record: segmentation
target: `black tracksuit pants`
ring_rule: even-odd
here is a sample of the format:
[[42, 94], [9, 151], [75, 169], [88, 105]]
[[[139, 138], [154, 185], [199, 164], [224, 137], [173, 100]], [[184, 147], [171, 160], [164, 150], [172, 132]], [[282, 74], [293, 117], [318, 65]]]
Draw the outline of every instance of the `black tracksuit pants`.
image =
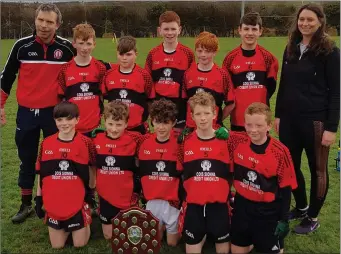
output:
[[34, 185], [35, 177], [35, 164], [37, 159], [40, 135], [40, 131], [42, 130], [44, 138], [57, 132], [56, 124], [53, 118], [53, 107], [41, 109], [31, 109], [19, 105], [16, 120], [16, 128], [15, 139], [18, 151], [18, 155], [20, 160], [20, 168], [18, 182], [22, 195], [27, 197], [22, 199], [23, 203], [29, 204], [31, 203], [32, 193], [32, 189]]
[[279, 130], [279, 138], [281, 142], [287, 146], [291, 154], [295, 169], [298, 187], [293, 193], [296, 203], [296, 207], [302, 209], [308, 206], [305, 183], [305, 180], [301, 170], [301, 158], [303, 150], [305, 150], [308, 160], [311, 177], [310, 202], [308, 212], [308, 216], [315, 218], [317, 217], [324, 203], [328, 190], [329, 185], [328, 164], [329, 147], [325, 147], [321, 145], [322, 137], [324, 130], [324, 126], [323, 122], [306, 119], [302, 117], [292, 116], [281, 116]]

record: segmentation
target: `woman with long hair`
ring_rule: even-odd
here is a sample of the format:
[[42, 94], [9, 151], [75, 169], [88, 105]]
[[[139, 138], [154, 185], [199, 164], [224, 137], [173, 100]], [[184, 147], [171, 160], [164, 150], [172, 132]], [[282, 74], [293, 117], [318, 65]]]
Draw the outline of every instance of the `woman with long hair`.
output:
[[[329, 147], [335, 142], [340, 116], [340, 52], [330, 37], [325, 33], [326, 25], [326, 17], [321, 6], [309, 2], [298, 10], [294, 23], [289, 35], [289, 41], [284, 53], [280, 85], [277, 97], [275, 118], [275, 129], [279, 135], [280, 141], [288, 147], [291, 153], [296, 173], [298, 188], [293, 192], [296, 203], [296, 207], [289, 213], [289, 219], [302, 219], [301, 223], [296, 226], [294, 230], [297, 234], [307, 234], [318, 229], [320, 224], [317, 218], [325, 200], [329, 186], [328, 171], [328, 161]], [[304, 177], [301, 170], [301, 156], [304, 148], [308, 159], [311, 176], [310, 203], [308, 204]]]

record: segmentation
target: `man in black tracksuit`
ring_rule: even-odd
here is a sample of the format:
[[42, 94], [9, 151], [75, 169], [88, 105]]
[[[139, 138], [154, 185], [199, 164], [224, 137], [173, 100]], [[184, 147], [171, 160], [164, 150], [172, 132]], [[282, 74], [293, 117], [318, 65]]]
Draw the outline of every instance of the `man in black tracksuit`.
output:
[[60, 69], [63, 64], [71, 60], [76, 53], [72, 45], [68, 40], [56, 35], [56, 31], [61, 23], [61, 14], [58, 8], [53, 4], [46, 3], [39, 6], [36, 12], [35, 24], [36, 29], [33, 35], [20, 39], [16, 41], [10, 53], [1, 76], [1, 125], [6, 124], [4, 105], [9, 95], [17, 73], [19, 72], [18, 78], [17, 95], [18, 109], [16, 121], [16, 129], [15, 140], [18, 150], [18, 155], [21, 162], [18, 183], [21, 190], [22, 199], [21, 197], [22, 204], [19, 211], [12, 219], [12, 223], [22, 223], [27, 217], [33, 211], [31, 203], [32, 199], [32, 189], [34, 185], [35, 175], [35, 165], [39, 145], [40, 131], [43, 131], [44, 138], [57, 132], [57, 130], [52, 114], [54, 106], [59, 102], [57, 91], [58, 86], [57, 77]]
[[[340, 52], [338, 48], [334, 47], [331, 53], [325, 55], [321, 54], [317, 55], [300, 43], [290, 59], [287, 56], [287, 48], [284, 53], [282, 71], [280, 85], [277, 97], [275, 117], [277, 122], [277, 127], [275, 127], [279, 133], [280, 141], [288, 147], [292, 156], [297, 178], [298, 188], [293, 191], [296, 203], [296, 208], [291, 211], [291, 219], [296, 219], [303, 218], [302, 222], [294, 229], [297, 234], [305, 234], [315, 231], [320, 225], [317, 219], [320, 210], [326, 198], [329, 183], [327, 166], [329, 150], [329, 147], [335, 138], [335, 134], [338, 128], [340, 113]], [[311, 176], [310, 205], [308, 206], [304, 177], [301, 170], [301, 156], [304, 148], [307, 155]]]

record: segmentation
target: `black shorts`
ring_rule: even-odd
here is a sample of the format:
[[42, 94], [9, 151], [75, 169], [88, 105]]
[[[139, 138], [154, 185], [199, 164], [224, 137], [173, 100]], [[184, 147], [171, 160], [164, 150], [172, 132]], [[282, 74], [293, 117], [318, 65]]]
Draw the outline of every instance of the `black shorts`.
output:
[[251, 201], [245, 201], [245, 199], [239, 196], [235, 196], [235, 203], [233, 211], [233, 215], [231, 221], [231, 244], [242, 247], [253, 245], [256, 252], [259, 253], [279, 253], [280, 249], [283, 248], [283, 239], [280, 240], [274, 233], [279, 219], [272, 215], [268, 216], [254, 214], [256, 213], [253, 212], [258, 210], [256, 207], [256, 203], [251, 204]]
[[45, 224], [54, 229], [59, 230], [64, 229], [65, 232], [70, 232], [78, 230], [83, 228], [91, 224], [92, 220], [91, 213], [89, 206], [85, 203], [83, 207], [80, 211], [70, 218], [66, 220], [58, 220], [51, 217], [46, 212], [45, 219]]
[[116, 207], [112, 205], [107, 201], [101, 197], [99, 195], [99, 217], [102, 224], [112, 224], [112, 219], [119, 213], [121, 209]]
[[227, 203], [210, 203], [205, 205], [187, 204], [187, 208], [185, 213], [183, 230], [182, 234], [184, 240], [186, 244], [193, 245], [200, 243], [204, 237], [206, 235], [216, 243], [224, 243], [230, 241], [230, 220], [229, 211]]

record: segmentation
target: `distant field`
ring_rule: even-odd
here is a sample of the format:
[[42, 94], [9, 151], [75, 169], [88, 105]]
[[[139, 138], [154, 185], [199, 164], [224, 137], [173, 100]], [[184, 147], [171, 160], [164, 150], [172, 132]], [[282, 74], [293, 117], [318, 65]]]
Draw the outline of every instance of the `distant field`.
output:
[[[14, 140], [16, 111], [17, 107], [15, 96], [16, 85], [15, 85], [5, 108], [8, 122], [6, 126], [1, 129], [1, 163], [2, 161], [1, 177], [1, 253], [111, 253], [110, 246], [104, 239], [101, 234], [101, 229], [98, 219], [94, 219], [93, 226], [94, 234], [88, 245], [82, 249], [66, 248], [61, 251], [56, 251], [50, 248], [47, 227], [43, 225], [41, 220], [34, 216], [21, 225], [13, 225], [10, 219], [18, 210], [20, 205], [20, 194], [17, 182], [19, 163], [15, 144]], [[290, 233], [285, 242], [285, 253], [340, 253], [340, 177], [339, 172], [335, 171], [335, 164], [334, 159], [337, 154], [337, 145], [334, 145], [330, 152], [329, 168], [330, 178], [330, 187], [327, 199], [319, 217], [321, 224], [320, 229], [315, 233], [309, 236], [298, 236]], [[115, 46], [110, 39], [97, 39], [97, 46], [94, 52], [94, 56], [99, 59], [112, 62], [116, 62], [116, 53]], [[286, 44], [287, 38], [277, 38], [269, 37], [260, 39], [260, 44], [272, 52], [278, 59], [281, 64], [283, 51]], [[150, 49], [160, 43], [160, 39], [155, 38], [149, 39], [138, 39], [138, 54], [137, 63], [143, 67], [147, 55]], [[220, 49], [216, 59], [216, 64], [221, 65], [226, 53], [238, 45], [240, 41], [238, 38], [220, 38]], [[0, 67], [2, 69], [6, 61], [7, 56], [14, 42], [13, 40], [1, 40], [1, 56]], [[180, 243], [180, 247], [175, 248], [163, 247], [162, 253], [184, 253], [184, 245]], [[303, 170], [306, 176], [308, 190], [310, 185], [309, 167], [305, 158], [302, 164]], [[182, 43], [192, 48], [194, 47], [194, 38], [180, 38]], [[215, 253], [213, 245], [208, 243], [204, 248], [204, 253]], [[271, 100], [272, 109], [274, 109], [274, 104], [276, 97], [276, 93]], [[335, 38], [339, 46], [340, 42], [339, 37]], [[298, 223], [294, 222], [290, 224], [292, 227]]]

